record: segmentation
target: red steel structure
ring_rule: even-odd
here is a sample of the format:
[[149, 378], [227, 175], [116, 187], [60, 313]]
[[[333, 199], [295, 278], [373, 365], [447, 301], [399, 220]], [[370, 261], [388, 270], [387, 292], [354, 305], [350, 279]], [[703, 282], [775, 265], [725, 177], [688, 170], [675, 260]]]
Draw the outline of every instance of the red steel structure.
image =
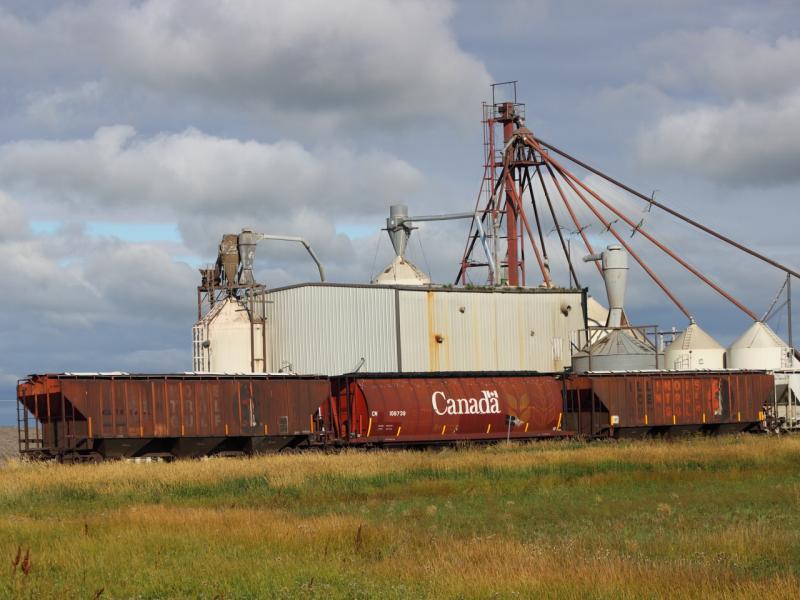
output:
[[[481, 213], [481, 220], [486, 226], [490, 220], [496, 246], [500, 237], [500, 231], [504, 226], [506, 245], [504, 257], [495, 256], [496, 269], [507, 269], [507, 284], [511, 286], [526, 286], [525, 249], [528, 243], [533, 252], [544, 283], [550, 287], [551, 281], [546, 256], [540, 251], [524, 209], [522, 200], [527, 183], [525, 177], [527, 168], [533, 164], [534, 158], [527, 149], [520, 148], [518, 152], [499, 151], [496, 146], [497, 130], [501, 129], [503, 148], [507, 148], [521, 126], [524, 130], [524, 104], [516, 102], [516, 81], [492, 85], [493, 100], [491, 104], [483, 103], [483, 114], [485, 160], [482, 187], [476, 205], [476, 212]], [[474, 224], [455, 283], [468, 283], [468, 269], [488, 266], [486, 262], [473, 259], [472, 251], [479, 236]], [[511, 89], [511, 99], [500, 102], [496, 100], [496, 91], [499, 86]], [[502, 283], [499, 273], [489, 273], [494, 283]], [[542, 236], [537, 212], [536, 221], [541, 243]], [[485, 196], [484, 207], [480, 208], [481, 196]]]
[[[507, 269], [507, 281], [501, 282], [496, 274], [488, 273], [493, 282], [514, 286], [526, 284], [525, 248], [529, 245], [535, 254], [544, 285], [553, 286], [548, 254], [542, 229], [543, 220], [548, 213], [566, 259], [571, 280], [579, 286], [570, 251], [561, 230], [573, 228], [572, 234], [578, 235], [588, 254], [596, 254], [585, 229], [594, 224], [601, 235], [609, 235], [622, 245], [675, 306], [691, 321], [691, 311], [633, 248], [630, 239], [639, 236], [754, 320], [759, 320], [755, 312], [663, 242], [646, 227], [644, 218], [635, 218], [577, 174], [575, 168], [600, 178], [619, 192], [647, 202], [648, 211], [655, 207], [723, 242], [794, 277], [800, 277], [798, 270], [788, 267], [641, 193], [538, 137], [525, 126], [525, 105], [517, 101], [516, 81], [492, 85], [492, 102], [483, 104], [485, 162], [483, 179], [475, 210], [485, 230], [493, 232], [493, 246], [503, 256], [497, 256], [496, 264]], [[468, 235], [456, 283], [463, 284], [473, 281], [469, 274], [476, 268], [487, 267], [474, 250], [480, 233], [474, 223]], [[582, 223], [575, 209], [576, 204], [587, 208], [595, 222]], [[534, 234], [526, 213], [526, 204], [532, 212], [538, 235]], [[563, 226], [558, 217], [559, 211], [568, 216], [569, 227]], [[498, 101], [496, 96], [503, 90], [510, 99]], [[502, 129], [502, 146], [498, 147], [498, 129]]]

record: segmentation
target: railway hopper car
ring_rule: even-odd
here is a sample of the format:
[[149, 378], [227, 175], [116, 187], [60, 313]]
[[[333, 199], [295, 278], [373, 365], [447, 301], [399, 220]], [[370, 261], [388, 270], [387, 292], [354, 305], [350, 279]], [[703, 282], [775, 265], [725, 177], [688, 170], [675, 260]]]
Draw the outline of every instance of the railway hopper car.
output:
[[639, 371], [577, 374], [524, 372], [394, 373], [351, 374], [334, 377], [247, 374], [243, 375], [180, 374], [168, 375], [87, 374], [33, 375], [18, 384], [20, 452], [24, 455], [68, 461], [99, 460], [106, 458], [157, 457], [171, 458], [275, 452], [293, 448], [336, 446], [387, 447], [432, 446], [466, 442], [492, 442], [508, 438], [518, 440], [569, 437], [618, 437], [697, 432], [707, 433], [761, 431], [774, 389], [774, 375], [763, 371]]
[[99, 460], [104, 458], [155, 457], [173, 458], [223, 454], [245, 454], [280, 451], [307, 442], [314, 426], [314, 414], [329, 396], [329, 383], [326, 378], [288, 375], [224, 375], [202, 374], [138, 375], [120, 374], [52, 374], [30, 376], [18, 384], [18, 401], [20, 450], [23, 455], [72, 461]]
[[332, 379], [332, 395], [321, 414], [329, 439], [354, 445], [401, 446], [448, 444], [459, 441], [489, 442], [507, 438], [522, 439], [561, 437], [570, 434], [561, 430], [562, 398], [562, 384], [555, 375], [526, 372], [448, 373], [427, 373], [351, 374]]
[[757, 431], [762, 426], [774, 392], [774, 375], [764, 371], [643, 371], [639, 372], [590, 373], [564, 376], [564, 428], [582, 435], [621, 437], [668, 433], [707, 433]]

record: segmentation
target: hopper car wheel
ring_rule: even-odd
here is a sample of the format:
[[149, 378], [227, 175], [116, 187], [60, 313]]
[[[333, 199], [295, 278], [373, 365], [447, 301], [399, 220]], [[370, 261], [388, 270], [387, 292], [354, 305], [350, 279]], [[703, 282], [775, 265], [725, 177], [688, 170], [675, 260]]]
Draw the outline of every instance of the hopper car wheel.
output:
[[104, 462], [104, 457], [100, 453], [96, 452], [91, 452], [83, 457], [85, 462], [97, 464]]
[[67, 465], [75, 464], [79, 462], [79, 455], [76, 453], [66, 453], [58, 455], [58, 462]]
[[210, 457], [231, 458], [240, 458], [248, 456], [245, 452], [240, 451], [221, 451], [209, 455]]
[[82, 464], [80, 463], [98, 464], [104, 461], [104, 457], [100, 453], [96, 452], [82, 453], [73, 452], [59, 455], [58, 462], [65, 464]]

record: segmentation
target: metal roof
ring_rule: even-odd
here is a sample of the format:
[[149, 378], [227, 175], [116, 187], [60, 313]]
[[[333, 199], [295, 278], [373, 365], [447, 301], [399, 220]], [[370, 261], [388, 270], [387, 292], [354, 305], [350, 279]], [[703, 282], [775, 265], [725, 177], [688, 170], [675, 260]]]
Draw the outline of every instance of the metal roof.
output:
[[712, 337], [695, 323], [691, 323], [686, 330], [676, 336], [668, 348], [682, 349], [682, 350], [705, 349], [724, 350], [724, 347], [721, 345]]
[[756, 321], [735, 341], [731, 344], [730, 349], [756, 348], [789, 348], [788, 344], [785, 342], [764, 322]]

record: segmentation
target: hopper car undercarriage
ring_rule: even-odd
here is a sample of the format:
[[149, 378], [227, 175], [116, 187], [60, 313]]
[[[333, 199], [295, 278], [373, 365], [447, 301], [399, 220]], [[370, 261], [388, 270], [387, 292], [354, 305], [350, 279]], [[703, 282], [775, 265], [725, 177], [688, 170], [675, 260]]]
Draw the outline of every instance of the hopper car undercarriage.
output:
[[661, 372], [591, 373], [587, 374], [519, 372], [417, 373], [352, 374], [337, 376], [176, 374], [164, 375], [95, 374], [32, 375], [18, 384], [18, 424], [21, 455], [72, 462], [144, 457], [172, 458], [256, 454], [305, 448], [438, 446], [462, 442], [489, 443], [507, 439], [524, 440], [571, 437], [618, 437], [697, 432], [705, 433], [762, 431], [773, 392], [773, 376], [767, 372], [741, 371]]

